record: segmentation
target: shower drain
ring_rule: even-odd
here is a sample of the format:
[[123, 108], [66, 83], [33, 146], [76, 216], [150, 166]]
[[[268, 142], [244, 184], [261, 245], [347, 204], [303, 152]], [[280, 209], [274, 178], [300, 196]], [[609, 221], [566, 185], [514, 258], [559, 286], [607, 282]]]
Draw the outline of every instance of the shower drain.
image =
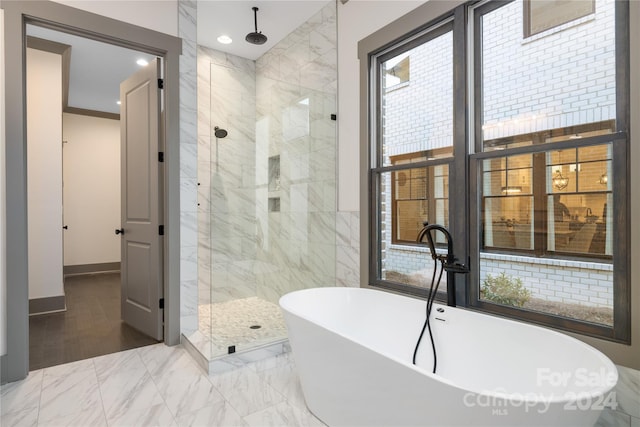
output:
[[254, 325], [250, 326], [250, 329], [260, 329], [261, 327], [261, 325]]

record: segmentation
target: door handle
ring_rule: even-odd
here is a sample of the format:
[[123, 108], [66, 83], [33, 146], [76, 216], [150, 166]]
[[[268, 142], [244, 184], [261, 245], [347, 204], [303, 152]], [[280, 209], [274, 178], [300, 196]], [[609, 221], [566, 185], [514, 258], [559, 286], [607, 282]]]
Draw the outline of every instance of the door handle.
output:
[[120, 229], [116, 229], [115, 232], [116, 235], [120, 234], [124, 234], [124, 229], [122, 228]]
[[63, 228], [63, 229], [67, 230], [68, 229], [68, 225], [64, 225]]

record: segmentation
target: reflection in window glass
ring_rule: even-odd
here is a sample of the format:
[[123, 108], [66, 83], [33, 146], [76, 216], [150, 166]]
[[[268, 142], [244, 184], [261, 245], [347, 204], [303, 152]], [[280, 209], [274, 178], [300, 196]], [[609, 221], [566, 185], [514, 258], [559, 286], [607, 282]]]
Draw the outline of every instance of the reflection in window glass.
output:
[[[483, 160], [482, 187], [482, 220], [483, 282], [481, 286], [481, 298], [536, 311], [552, 312], [598, 323], [612, 324], [613, 298], [609, 266], [605, 264], [598, 270], [586, 270], [561, 260], [588, 260], [592, 263], [610, 263], [612, 258], [613, 234], [612, 214], [613, 198], [609, 177], [611, 173], [611, 144], [602, 144], [509, 157], [499, 157]], [[512, 261], [511, 266], [517, 265], [517, 274], [511, 274], [489, 255], [493, 252], [523, 255], [522, 261]], [[547, 257], [549, 261], [527, 262], [525, 256], [542, 260]], [[543, 180], [546, 185], [530, 186], [524, 184]]]
[[391, 210], [390, 215], [392, 226], [392, 242], [415, 244], [416, 238], [426, 222], [448, 226], [448, 165], [439, 165], [438, 166], [415, 168], [391, 172], [392, 187], [391, 198]]
[[388, 90], [392, 89], [397, 86], [410, 80], [410, 57], [409, 53], [403, 53], [389, 60], [384, 63], [385, 70], [384, 79], [384, 87]]
[[[533, 154], [487, 159], [483, 161], [483, 248], [488, 249], [509, 249], [528, 250], [538, 255], [562, 253], [593, 258], [609, 258], [612, 254], [612, 226], [611, 219], [612, 193], [609, 178], [611, 167], [611, 143], [541, 153], [547, 164], [540, 164], [539, 169], [534, 169]], [[536, 177], [545, 179], [546, 187], [536, 187], [532, 185]], [[546, 239], [538, 241], [538, 246], [534, 245], [534, 233], [546, 235]]]

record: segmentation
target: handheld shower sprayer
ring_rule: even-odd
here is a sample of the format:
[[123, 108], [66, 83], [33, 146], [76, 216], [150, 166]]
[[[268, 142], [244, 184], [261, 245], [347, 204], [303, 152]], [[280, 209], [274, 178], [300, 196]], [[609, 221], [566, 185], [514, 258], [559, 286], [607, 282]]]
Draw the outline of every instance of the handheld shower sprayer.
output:
[[214, 133], [215, 137], [220, 139], [225, 138], [228, 134], [228, 132], [224, 129], [221, 128], [217, 126], [215, 126], [214, 129]]

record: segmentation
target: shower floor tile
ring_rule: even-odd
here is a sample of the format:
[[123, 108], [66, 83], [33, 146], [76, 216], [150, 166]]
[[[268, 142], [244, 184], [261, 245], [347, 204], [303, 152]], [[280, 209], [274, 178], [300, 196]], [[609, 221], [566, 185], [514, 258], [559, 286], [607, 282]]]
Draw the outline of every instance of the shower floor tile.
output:
[[287, 332], [282, 313], [278, 305], [256, 297], [250, 297], [219, 303], [199, 305], [199, 331], [209, 342], [211, 346], [211, 357], [228, 354], [230, 346], [235, 346], [235, 351], [240, 351], [262, 346], [286, 338]]

